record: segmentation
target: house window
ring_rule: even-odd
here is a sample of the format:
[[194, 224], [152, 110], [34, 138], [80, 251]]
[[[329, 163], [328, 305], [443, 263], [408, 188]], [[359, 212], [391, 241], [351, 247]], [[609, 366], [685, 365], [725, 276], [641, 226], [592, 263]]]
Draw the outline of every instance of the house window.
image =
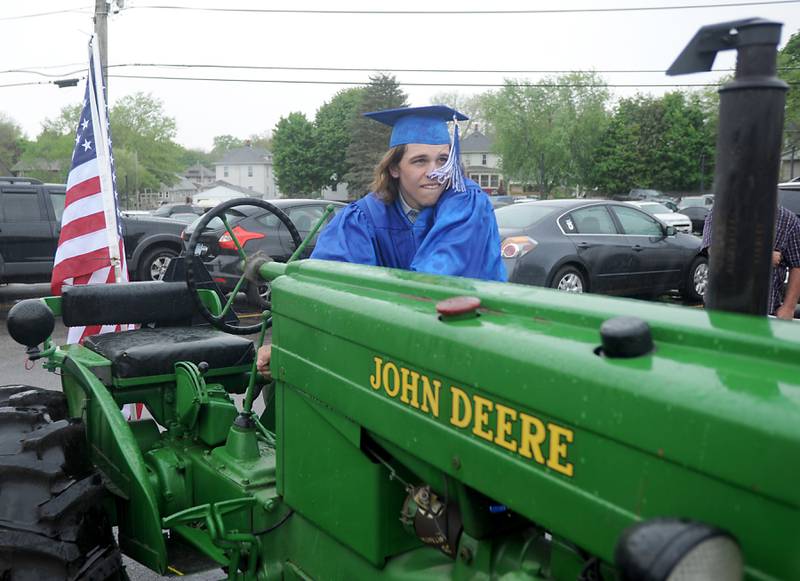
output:
[[223, 169], [223, 176], [225, 177], [229, 177], [229, 170], [228, 166], [224, 166]]
[[490, 187], [493, 188], [497, 188], [499, 185], [499, 175], [495, 174], [491, 174], [490, 177]]
[[487, 174], [481, 174], [480, 177], [480, 185], [482, 188], [485, 187], [489, 187], [489, 175]]
[[486, 166], [487, 164], [487, 154], [482, 154], [482, 158], [481, 165]]
[[253, 177], [253, 168], [252, 166], [248, 166], [248, 170], [247, 168], [248, 173], [248, 177]]

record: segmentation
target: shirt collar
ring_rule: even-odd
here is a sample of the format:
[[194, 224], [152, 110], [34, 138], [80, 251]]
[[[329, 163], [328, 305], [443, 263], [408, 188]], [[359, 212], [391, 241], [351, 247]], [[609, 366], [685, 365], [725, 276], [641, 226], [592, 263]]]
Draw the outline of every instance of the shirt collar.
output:
[[414, 223], [420, 211], [413, 208], [407, 203], [402, 192], [403, 191], [399, 191], [398, 199], [400, 203], [403, 213], [412, 223]]

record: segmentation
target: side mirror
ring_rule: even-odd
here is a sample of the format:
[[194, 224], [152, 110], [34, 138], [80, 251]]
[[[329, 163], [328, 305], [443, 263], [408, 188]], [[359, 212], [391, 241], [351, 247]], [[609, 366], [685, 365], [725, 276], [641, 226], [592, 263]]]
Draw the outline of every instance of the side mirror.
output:
[[677, 231], [675, 227], [668, 224], [665, 228], [665, 234], [667, 237], [676, 235]]

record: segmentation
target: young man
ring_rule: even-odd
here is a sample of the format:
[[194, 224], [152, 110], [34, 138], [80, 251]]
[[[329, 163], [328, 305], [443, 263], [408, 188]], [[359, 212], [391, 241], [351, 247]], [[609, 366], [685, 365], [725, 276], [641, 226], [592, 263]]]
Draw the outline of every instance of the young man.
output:
[[[464, 177], [460, 156], [457, 124], [452, 141], [447, 126], [448, 121], [467, 120], [466, 116], [446, 106], [393, 109], [369, 113], [364, 115], [392, 127], [388, 151], [376, 167], [370, 193], [339, 212], [320, 235], [311, 258], [380, 266], [437, 274], [505, 281], [507, 276], [500, 254], [500, 239], [494, 212], [488, 197], [475, 182]], [[265, 345], [258, 352], [258, 369], [266, 375], [272, 347]]]

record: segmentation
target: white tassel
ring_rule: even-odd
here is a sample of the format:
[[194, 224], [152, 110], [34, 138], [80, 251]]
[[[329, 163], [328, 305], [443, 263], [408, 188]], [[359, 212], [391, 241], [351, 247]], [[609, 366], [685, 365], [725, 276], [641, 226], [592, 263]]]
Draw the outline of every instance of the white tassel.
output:
[[458, 192], [462, 192], [466, 191], [465, 177], [463, 173], [460, 157], [460, 149], [459, 130], [456, 116], [453, 117], [455, 125], [449, 156], [447, 161], [439, 168], [430, 173], [428, 177], [432, 179], [436, 179], [439, 183]]

